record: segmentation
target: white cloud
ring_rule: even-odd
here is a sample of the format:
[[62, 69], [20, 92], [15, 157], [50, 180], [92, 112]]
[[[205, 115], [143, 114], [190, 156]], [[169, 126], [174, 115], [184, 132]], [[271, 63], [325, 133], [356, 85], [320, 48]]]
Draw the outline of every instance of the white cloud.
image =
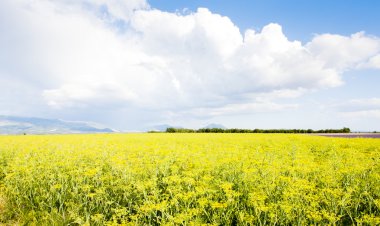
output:
[[325, 67], [333, 68], [342, 71], [357, 67], [366, 62], [380, 52], [380, 38], [374, 37], [366, 36], [364, 32], [360, 32], [353, 34], [349, 37], [338, 35], [328, 34], [324, 34], [315, 36], [311, 42], [306, 45], [312, 55], [316, 56], [317, 59], [324, 63]]
[[[358, 122], [366, 121], [380, 118], [380, 98], [362, 98], [358, 99], [353, 99], [333, 104], [327, 107], [329, 109], [333, 109], [338, 116], [340, 117]], [[370, 122], [372, 126], [378, 126], [377, 120]]]
[[[136, 10], [149, 8], [149, 7], [148, 3], [144, 0], [86, 0], [88, 1], [84, 1], [88, 4], [94, 4], [98, 7], [102, 7], [106, 9], [111, 16], [116, 18], [117, 19], [128, 21], [133, 15], [134, 11]], [[73, 0], [71, 1], [78, 2], [77, 0]]]
[[263, 102], [257, 101], [259, 102], [247, 103], [228, 104], [222, 107], [217, 107], [211, 108], [213, 107], [196, 108], [186, 111], [179, 112], [179, 115], [181, 116], [200, 117], [198, 118], [209, 117], [221, 116], [232, 115], [240, 115], [260, 113], [268, 113], [289, 110], [293, 110], [298, 108], [300, 106], [297, 104], [280, 104], [272, 102]]
[[368, 62], [363, 63], [358, 66], [361, 68], [371, 68], [380, 69], [380, 54], [377, 55], [372, 57], [368, 60]]
[[290, 99], [299, 97], [306, 93], [309, 90], [307, 90], [303, 88], [300, 88], [296, 89], [285, 89], [275, 90], [271, 92], [261, 93], [250, 95], [250, 97], [255, 99], [257, 101], [263, 102], [276, 100], [281, 99]]
[[[65, 85], [59, 89], [54, 90], [45, 90], [43, 93], [43, 97], [48, 101], [48, 105], [55, 108], [60, 109], [67, 107], [87, 107], [90, 105], [98, 106], [105, 105], [110, 105], [114, 103], [127, 102], [132, 99], [136, 98], [136, 95], [118, 84], [114, 83], [110, 83], [108, 84], [101, 84], [91, 85], [86, 87], [82, 86], [76, 86], [75, 84], [69, 85]], [[103, 95], [106, 93], [108, 95]]]
[[213, 54], [224, 59], [232, 55], [242, 44], [243, 40], [238, 27], [236, 27], [228, 17], [223, 17], [220, 15], [211, 13], [207, 8], [199, 8], [197, 12], [191, 14], [185, 15], [176, 14], [164, 12], [157, 10], [141, 10], [136, 12], [132, 20], [132, 24], [133, 28], [142, 33], [144, 42], [145, 50], [152, 53], [160, 55], [167, 53], [171, 55], [175, 54], [188, 56], [190, 54], [198, 55], [203, 54]]
[[[274, 103], [281, 98], [295, 98], [311, 90], [338, 86], [343, 84], [342, 73], [348, 69], [364, 67], [379, 68], [380, 42], [377, 37], [368, 36], [361, 32], [348, 37], [328, 34], [317, 35], [307, 44], [288, 40], [279, 24], [268, 24], [260, 31], [248, 30], [242, 31], [227, 17], [211, 12], [203, 7], [194, 12], [185, 14], [164, 12], [150, 7], [145, 0], [98, 0], [94, 1], [84, 0], [77, 1], [71, 0], [49, 1], [5, 0], [0, 9], [0, 70], [6, 79], [30, 87], [39, 103], [44, 101], [45, 107], [40, 111], [60, 110], [80, 108], [93, 112], [100, 108], [114, 108], [115, 110], [129, 108], [154, 110], [158, 112], [180, 112], [187, 111], [208, 116], [285, 110], [297, 106]], [[24, 101], [17, 99], [8, 102]]]
[[358, 111], [346, 112], [342, 112], [339, 114], [345, 117], [357, 119], [362, 118], [380, 118], [380, 109], [376, 110], [368, 110]]
[[[80, 10], [85, 10], [90, 13], [94, 13], [103, 20], [110, 22], [126, 22], [130, 20], [136, 10], [149, 9], [149, 4], [144, 0], [48, 0], [56, 6], [55, 10], [66, 13], [72, 11], [70, 12], [86, 13]], [[17, 0], [20, 2], [27, 2], [24, 0]], [[33, 2], [32, 4], [38, 4]], [[46, 3], [41, 4], [47, 4]]]
[[372, 111], [376, 111], [380, 110], [380, 98], [364, 98], [360, 99], [353, 99], [333, 105], [334, 108], [338, 109], [338, 111], [343, 112], [359, 112]]

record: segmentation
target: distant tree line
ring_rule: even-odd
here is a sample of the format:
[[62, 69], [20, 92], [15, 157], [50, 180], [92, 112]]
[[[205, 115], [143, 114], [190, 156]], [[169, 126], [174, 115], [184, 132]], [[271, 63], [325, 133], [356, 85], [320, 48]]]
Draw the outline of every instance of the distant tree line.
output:
[[249, 129], [241, 129], [235, 128], [231, 129], [213, 128], [203, 128], [195, 130], [193, 129], [179, 128], [175, 128], [171, 127], [166, 129], [167, 134], [168, 133], [305, 133], [303, 134], [310, 133], [350, 133], [350, 129], [345, 127], [342, 129], [326, 129], [322, 130], [302, 129]]

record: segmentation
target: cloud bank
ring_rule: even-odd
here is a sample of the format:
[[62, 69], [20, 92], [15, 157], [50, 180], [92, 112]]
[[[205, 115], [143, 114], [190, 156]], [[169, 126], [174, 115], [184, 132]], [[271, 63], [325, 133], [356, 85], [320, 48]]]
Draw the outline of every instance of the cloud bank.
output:
[[352, 99], [345, 102], [333, 105], [333, 107], [337, 109], [340, 114], [341, 115], [346, 117], [355, 118], [361, 117], [362, 118], [380, 118], [380, 98], [363, 98], [359, 99]]
[[[210, 117], [217, 115], [273, 111], [296, 108], [296, 105], [275, 103], [280, 98], [293, 98], [309, 91], [341, 86], [344, 82], [343, 72], [365, 68], [380, 68], [380, 39], [360, 32], [347, 36], [332, 34], [319, 34], [307, 43], [291, 40], [284, 35], [281, 25], [272, 22], [257, 31], [250, 29], [242, 31], [227, 17], [212, 12], [205, 8], [199, 8], [196, 12], [184, 13], [170, 13], [151, 8], [147, 2], [142, 0], [114, 0], [110, 1], [68, 0], [50, 1], [4, 0], [0, 9], [0, 78], [0, 103], [10, 109], [15, 109], [14, 103], [28, 104], [29, 108], [18, 110], [25, 111], [35, 107], [43, 111], [66, 111], [70, 109], [78, 109], [84, 112], [96, 112], [125, 111], [136, 109], [162, 114], [170, 112], [179, 114]], [[22, 94], [13, 92], [15, 86], [23, 87]], [[136, 120], [140, 117], [137, 110], [133, 110]]]

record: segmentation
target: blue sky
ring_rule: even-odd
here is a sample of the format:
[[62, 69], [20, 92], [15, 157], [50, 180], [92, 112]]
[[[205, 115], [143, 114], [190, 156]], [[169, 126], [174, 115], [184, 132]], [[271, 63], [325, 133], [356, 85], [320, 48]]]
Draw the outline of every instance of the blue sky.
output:
[[17, 1], [5, 0], [0, 11], [0, 115], [11, 115], [56, 118], [77, 121], [94, 121], [120, 130], [138, 131], [153, 127], [160, 123], [195, 128], [218, 122], [228, 127], [255, 128], [309, 128], [316, 129], [349, 127], [356, 131], [367, 131], [380, 130], [380, 92], [377, 87], [380, 82], [380, 31], [378, 27], [380, 3], [368, 0], [360, 1], [346, 0], [290, 1], [228, 1], [206, 0], [193, 1], [97, 0]]
[[166, 0], [155, 0], [150, 2], [151, 6], [162, 10], [174, 12], [186, 8], [195, 11], [199, 7], [205, 7], [216, 13], [227, 16], [243, 30], [250, 28], [259, 29], [268, 24], [274, 22], [282, 25], [285, 33], [289, 39], [295, 39], [303, 41], [308, 41], [312, 38], [314, 34], [333, 33], [344, 35], [348, 35], [364, 30], [369, 34], [380, 36], [380, 31], [378, 28], [380, 2], [369, 0], [357, 1], [359, 0], [318, 0], [303, 1], [301, 0], [285, 0], [287, 1], [271, 0], [264, 1], [256, 0], [225, 1], [211, 0], [185, 1], [185, 0], [174, 1]]

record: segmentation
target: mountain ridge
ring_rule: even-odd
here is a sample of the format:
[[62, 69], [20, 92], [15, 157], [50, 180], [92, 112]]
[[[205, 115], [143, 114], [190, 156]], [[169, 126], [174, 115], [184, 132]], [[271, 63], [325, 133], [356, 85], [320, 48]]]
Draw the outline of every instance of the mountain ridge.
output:
[[202, 128], [207, 129], [215, 129], [213, 128], [222, 129], [226, 129], [226, 127], [224, 125], [215, 123], [211, 123]]
[[58, 119], [53, 119], [34, 117], [28, 117], [10, 116], [0, 115], [0, 134], [63, 134], [98, 133], [108, 133], [119, 132], [115, 130], [95, 123], [78, 121], [69, 121]]

